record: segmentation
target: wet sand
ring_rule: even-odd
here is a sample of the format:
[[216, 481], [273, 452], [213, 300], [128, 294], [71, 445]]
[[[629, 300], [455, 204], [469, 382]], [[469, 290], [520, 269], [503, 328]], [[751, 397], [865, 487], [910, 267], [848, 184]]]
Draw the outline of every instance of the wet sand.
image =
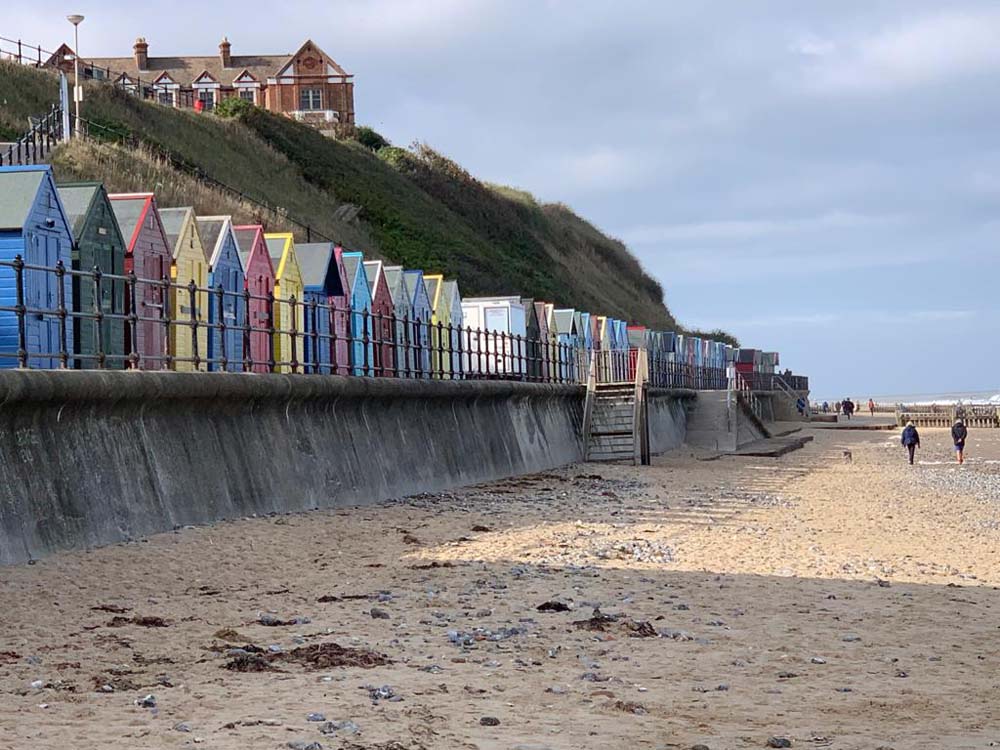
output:
[[[774, 736], [802, 748], [986, 748], [1000, 742], [1000, 597], [1000, 431], [972, 431], [968, 465], [953, 467], [946, 430], [922, 430], [921, 465], [908, 467], [895, 433], [817, 430], [815, 443], [779, 459], [735, 458], [701, 461], [682, 449], [644, 468], [590, 464], [464, 490], [357, 509], [239, 520], [0, 570], [0, 748], [307, 748], [519, 748], [761, 748]], [[325, 644], [350, 648], [317, 669], [302, 649]], [[152, 693], [155, 708], [133, 704]]]

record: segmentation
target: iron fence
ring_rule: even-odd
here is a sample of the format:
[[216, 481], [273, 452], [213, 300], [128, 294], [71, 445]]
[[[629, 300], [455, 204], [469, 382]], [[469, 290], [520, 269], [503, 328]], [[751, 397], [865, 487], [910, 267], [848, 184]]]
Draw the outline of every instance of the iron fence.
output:
[[[348, 310], [310, 293], [304, 298], [204, 286], [165, 278], [143, 278], [132, 272], [118, 274], [67, 267], [61, 260], [54, 267], [28, 263], [20, 256], [0, 262], [0, 275], [12, 280], [14, 305], [0, 305], [0, 339], [0, 366], [34, 369], [114, 369], [347, 375], [412, 379], [465, 380], [491, 379], [543, 383], [581, 384], [588, 378], [589, 353], [575, 341], [554, 337], [546, 339], [367, 310]], [[724, 373], [710, 368], [693, 368], [650, 355], [650, 384], [657, 387], [726, 388]], [[634, 376], [636, 350], [611, 350], [600, 352], [597, 382], [630, 382]]]
[[33, 122], [26, 134], [10, 145], [6, 149], [0, 150], [0, 166], [12, 166], [37, 164], [45, 161], [48, 156], [62, 138], [63, 133], [62, 110], [59, 106], [53, 105], [48, 113], [43, 117]]

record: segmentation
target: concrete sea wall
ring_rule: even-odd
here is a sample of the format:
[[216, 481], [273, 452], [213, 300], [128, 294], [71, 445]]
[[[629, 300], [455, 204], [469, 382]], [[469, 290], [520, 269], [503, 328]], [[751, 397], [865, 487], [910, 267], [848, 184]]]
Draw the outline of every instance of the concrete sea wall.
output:
[[680, 447], [686, 440], [688, 417], [696, 404], [697, 391], [685, 389], [660, 389], [650, 388], [647, 396], [650, 453], [657, 455]]
[[235, 374], [17, 371], [0, 373], [0, 565], [21, 562], [60, 550], [118, 542], [182, 526], [247, 515], [359, 504], [543, 470], [581, 460], [582, 387], [497, 382], [422, 382], [357, 378]]

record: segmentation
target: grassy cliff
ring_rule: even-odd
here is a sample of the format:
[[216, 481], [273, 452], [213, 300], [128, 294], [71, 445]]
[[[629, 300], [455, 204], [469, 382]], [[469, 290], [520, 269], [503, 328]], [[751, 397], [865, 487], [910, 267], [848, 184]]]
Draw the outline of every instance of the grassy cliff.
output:
[[[289, 119], [253, 109], [231, 119], [173, 109], [142, 101], [107, 86], [88, 86], [82, 116], [106, 127], [104, 143], [76, 142], [60, 148], [52, 159], [60, 179], [102, 179], [112, 191], [155, 189], [164, 205], [193, 204], [200, 213], [231, 213], [244, 220], [263, 219], [274, 228], [291, 229], [302, 240], [306, 231], [281, 217], [308, 224], [311, 230], [375, 257], [458, 277], [464, 295], [520, 294], [670, 330], [678, 327], [663, 301], [662, 290], [621, 242], [609, 237], [562, 205], [542, 204], [524, 192], [483, 183], [452, 162], [423, 144], [408, 150], [386, 146], [375, 152], [354, 141], [333, 141]], [[0, 62], [0, 131], [22, 131], [29, 115], [44, 113], [56, 96], [56, 81], [47, 73]], [[253, 203], [207, 187], [191, 173], [196, 171], [279, 209], [277, 215], [262, 211]]]

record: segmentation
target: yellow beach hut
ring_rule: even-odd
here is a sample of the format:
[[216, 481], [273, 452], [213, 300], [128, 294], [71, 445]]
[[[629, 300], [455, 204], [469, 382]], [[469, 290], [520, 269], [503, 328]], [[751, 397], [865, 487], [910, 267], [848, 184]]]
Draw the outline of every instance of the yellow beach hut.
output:
[[431, 358], [431, 377], [437, 379], [448, 377], [450, 372], [450, 356], [448, 350], [448, 333], [447, 329], [450, 319], [447, 296], [444, 290], [444, 282], [443, 275], [430, 275], [424, 274], [424, 279], [431, 307], [431, 332], [430, 336]]
[[[287, 373], [292, 372], [291, 362], [293, 358], [291, 329], [298, 332], [295, 346], [294, 359], [300, 364], [304, 362], [302, 334], [305, 320], [303, 303], [304, 293], [303, 279], [295, 250], [293, 235], [289, 233], [265, 233], [265, 239], [275, 272], [275, 289], [274, 327], [284, 332], [275, 334], [274, 348], [276, 362], [285, 362], [286, 364], [276, 366], [275, 371]], [[295, 298], [295, 317], [293, 322], [291, 298]]]
[[[209, 264], [197, 225], [195, 213], [192, 207], [158, 209], [172, 255], [171, 278], [175, 285], [168, 295], [171, 319], [169, 342], [174, 369], [178, 371], [207, 370], [206, 359], [208, 355], [208, 282]], [[193, 281], [197, 288], [192, 309], [192, 297], [187, 285]], [[191, 327], [192, 317], [197, 323], [196, 336]]]

